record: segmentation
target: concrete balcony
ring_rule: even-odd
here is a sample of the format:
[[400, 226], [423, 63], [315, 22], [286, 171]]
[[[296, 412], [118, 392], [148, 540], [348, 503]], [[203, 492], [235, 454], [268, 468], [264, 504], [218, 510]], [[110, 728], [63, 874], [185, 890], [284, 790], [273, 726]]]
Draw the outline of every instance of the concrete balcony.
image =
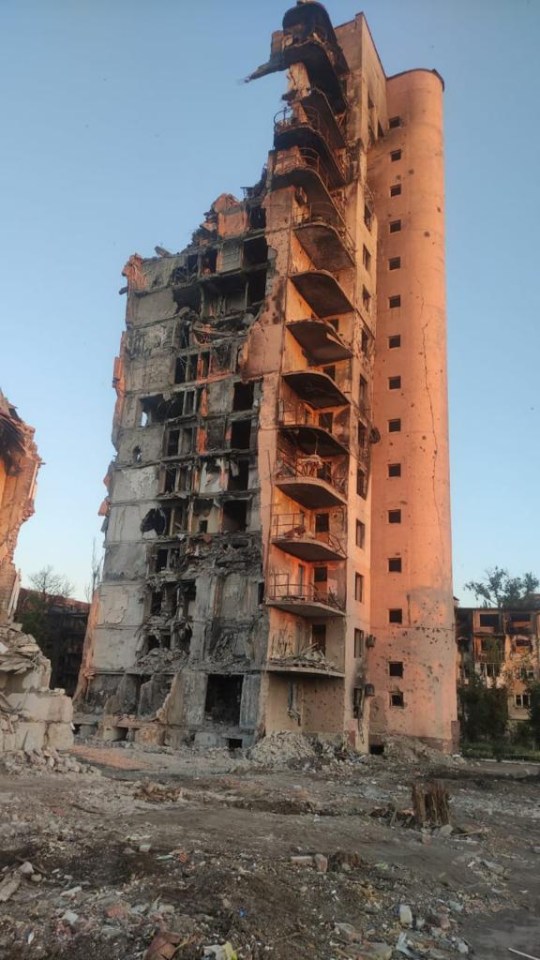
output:
[[292, 443], [298, 452], [310, 457], [315, 456], [320, 458], [342, 456], [348, 453], [348, 435], [343, 432], [339, 434], [334, 431], [333, 424], [327, 425], [322, 421], [325, 415], [320, 415], [319, 421], [314, 410], [301, 402], [293, 402], [281, 401], [278, 417], [278, 425], [283, 435], [284, 439]]
[[338, 189], [344, 186], [348, 179], [348, 168], [346, 163], [333, 146], [330, 128], [324, 122], [318, 111], [309, 107], [292, 111], [287, 107], [277, 115], [274, 122], [274, 146], [276, 150], [287, 150], [293, 147], [312, 150], [321, 158], [327, 173], [329, 189]]
[[341, 465], [339, 469], [330, 462], [324, 461], [319, 455], [310, 457], [299, 457], [295, 460], [291, 460], [281, 457], [278, 461], [274, 475], [275, 485], [291, 499], [308, 509], [316, 509], [344, 505], [346, 501], [347, 470], [346, 463]]
[[291, 321], [287, 322], [287, 328], [301, 346], [310, 362], [319, 365], [336, 362], [351, 358], [353, 354], [352, 348], [328, 321], [311, 318]]
[[333, 665], [326, 663], [323, 658], [320, 662], [307, 658], [290, 656], [286, 658], [270, 658], [266, 664], [266, 670], [270, 672], [287, 675], [291, 674], [309, 677], [311, 676], [319, 678], [341, 679], [345, 677], [344, 672], [339, 671]]
[[300, 208], [295, 228], [296, 236], [316, 268], [334, 271], [353, 267], [355, 263], [355, 251], [354, 244], [341, 218], [336, 218], [334, 205], [323, 201], [316, 201]]
[[353, 312], [354, 306], [342, 287], [331, 273], [325, 270], [298, 272], [289, 276], [298, 291], [313, 311], [317, 317], [324, 319], [334, 315]]
[[278, 189], [289, 186], [301, 187], [306, 193], [309, 203], [324, 205], [327, 211], [327, 218], [329, 222], [336, 226], [344, 223], [345, 207], [340, 193], [333, 194], [330, 179], [320, 156], [313, 149], [296, 147], [274, 154], [272, 174], [272, 189]]
[[317, 531], [314, 525], [309, 523], [309, 519], [304, 514], [278, 514], [272, 520], [272, 543], [285, 552], [305, 562], [324, 562], [341, 561], [346, 559], [345, 546], [341, 540], [329, 531]]
[[[257, 68], [247, 79], [250, 81], [271, 73], [286, 69], [292, 64], [297, 63], [305, 64], [312, 85], [324, 93], [333, 111], [340, 114], [347, 110], [348, 105], [340, 78], [348, 69], [343, 53], [337, 43], [327, 41], [318, 32], [307, 34], [302, 40], [285, 32], [277, 37], [277, 43], [273, 43], [270, 60]], [[294, 8], [290, 11], [295, 15], [304, 14], [303, 8], [313, 7], [318, 5], [305, 4]], [[287, 13], [284, 19], [284, 26]]]
[[326, 373], [311, 369], [287, 372], [283, 374], [283, 379], [299, 398], [314, 409], [321, 409], [347, 406], [349, 401], [345, 394], [341, 391], [333, 379]]
[[269, 585], [265, 602], [269, 606], [274, 607], [295, 615], [313, 619], [325, 619], [345, 616], [345, 603], [343, 599], [328, 591], [317, 590], [312, 584], [290, 583]]

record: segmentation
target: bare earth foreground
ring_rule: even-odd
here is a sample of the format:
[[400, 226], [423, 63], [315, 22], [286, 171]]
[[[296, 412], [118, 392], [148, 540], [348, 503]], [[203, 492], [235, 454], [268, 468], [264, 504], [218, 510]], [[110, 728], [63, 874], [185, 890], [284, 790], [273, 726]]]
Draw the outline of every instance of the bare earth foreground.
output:
[[[205, 755], [95, 745], [74, 748], [71, 764], [36, 756], [37, 764], [21, 760], [0, 774], [1, 831], [0, 878], [0, 957], [84, 960], [227, 958], [280, 960], [427, 957], [434, 960], [470, 955], [489, 960], [516, 957], [507, 948], [540, 957], [540, 768], [532, 766], [448, 761], [443, 767], [433, 755], [421, 757], [410, 751], [388, 757], [338, 759], [331, 750], [262, 750], [252, 758], [215, 751]], [[411, 782], [435, 775], [450, 792], [452, 829], [418, 829], [409, 814]]]

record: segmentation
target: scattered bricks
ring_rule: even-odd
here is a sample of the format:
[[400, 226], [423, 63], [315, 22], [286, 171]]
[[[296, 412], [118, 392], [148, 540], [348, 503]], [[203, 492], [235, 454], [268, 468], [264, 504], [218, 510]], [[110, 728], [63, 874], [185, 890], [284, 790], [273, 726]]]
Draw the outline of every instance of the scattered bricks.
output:
[[325, 874], [328, 869], [328, 861], [327, 857], [321, 854], [315, 854], [313, 858], [317, 872]]

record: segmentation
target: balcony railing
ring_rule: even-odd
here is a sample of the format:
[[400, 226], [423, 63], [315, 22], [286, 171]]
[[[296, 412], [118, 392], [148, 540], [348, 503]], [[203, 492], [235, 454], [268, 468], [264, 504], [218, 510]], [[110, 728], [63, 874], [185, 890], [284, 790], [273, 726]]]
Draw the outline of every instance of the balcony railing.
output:
[[[336, 269], [344, 267], [350, 267], [355, 257], [355, 245], [346, 227], [344, 220], [334, 204], [324, 201], [315, 201], [299, 208], [296, 218], [296, 223], [299, 228], [313, 227], [320, 231], [323, 227], [327, 233], [332, 232], [336, 239], [332, 244], [332, 236], [328, 236], [325, 246], [318, 252], [313, 242], [309, 246], [307, 251], [316, 267], [322, 268], [335, 265]], [[343, 247], [346, 257], [345, 261], [342, 253], [340, 258], [339, 244]], [[334, 263], [329, 263], [329, 254]], [[300, 230], [300, 239], [302, 243], [302, 230]]]
[[[289, 146], [292, 138], [301, 137], [305, 140], [307, 135], [311, 140], [315, 140], [314, 133], [322, 143], [324, 151], [327, 155], [328, 163], [336, 167], [335, 174], [342, 183], [346, 181], [348, 173], [347, 167], [342, 158], [335, 152], [336, 144], [335, 132], [324, 120], [318, 110], [309, 106], [304, 106], [299, 110], [293, 111], [290, 107], [286, 107], [274, 117], [274, 131], [278, 148], [281, 141]], [[307, 144], [299, 143], [299, 147]]]
[[273, 517], [272, 526], [272, 537], [274, 542], [286, 552], [308, 562], [345, 559], [345, 550], [344, 541], [328, 530], [318, 531], [313, 523], [309, 524], [309, 519], [305, 514], [297, 513], [290, 514], [279, 514]]
[[283, 610], [287, 610], [298, 615], [317, 618], [325, 616], [343, 616], [345, 611], [345, 600], [332, 591], [319, 590], [312, 584], [282, 582], [270, 585], [267, 592], [267, 603], [272, 606], [276, 606]]
[[274, 180], [285, 180], [302, 187], [310, 193], [310, 185], [307, 177], [302, 177], [302, 172], [314, 175], [320, 182], [318, 190], [312, 180], [312, 193], [317, 194], [317, 198], [322, 202], [329, 202], [335, 206], [337, 215], [343, 220], [345, 212], [345, 203], [339, 191], [332, 193], [334, 189], [330, 176], [319, 154], [313, 149], [306, 147], [296, 147], [284, 152], [280, 152], [276, 158], [273, 171]]

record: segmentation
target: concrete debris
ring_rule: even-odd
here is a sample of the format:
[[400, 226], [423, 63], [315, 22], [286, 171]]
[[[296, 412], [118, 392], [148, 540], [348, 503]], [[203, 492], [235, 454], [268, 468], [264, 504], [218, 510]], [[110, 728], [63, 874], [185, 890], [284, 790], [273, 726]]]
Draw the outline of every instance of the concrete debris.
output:
[[56, 749], [52, 748], [20, 750], [9, 752], [0, 756], [0, 768], [11, 774], [33, 773], [42, 774], [54, 773], [61, 774], [81, 774], [89, 776], [101, 776], [101, 771], [95, 766], [79, 761], [69, 753], [59, 753]]

